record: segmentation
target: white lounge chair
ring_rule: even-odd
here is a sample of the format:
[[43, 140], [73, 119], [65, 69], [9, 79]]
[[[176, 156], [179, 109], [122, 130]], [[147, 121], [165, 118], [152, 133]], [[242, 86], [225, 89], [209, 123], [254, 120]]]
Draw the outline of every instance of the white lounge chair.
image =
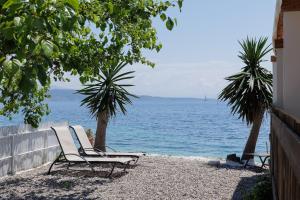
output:
[[93, 147], [90, 142], [83, 127], [78, 125], [74, 126], [70, 126], [74, 131], [77, 138], [81, 146], [81, 149], [83, 153], [83, 155], [88, 156], [98, 156], [117, 157], [130, 157], [135, 159], [135, 163], [137, 162], [140, 157], [145, 155], [145, 153], [138, 153], [122, 152], [118, 152], [110, 147], [106, 147], [114, 151], [112, 152], [104, 152], [98, 149], [94, 148]]
[[64, 162], [64, 163], [68, 163], [68, 168], [71, 164], [76, 164], [83, 163], [87, 164], [91, 169], [94, 172], [93, 164], [104, 164], [108, 163], [112, 164], [112, 168], [110, 172], [107, 177], [110, 177], [112, 174], [116, 164], [120, 164], [124, 165], [124, 171], [126, 171], [126, 169], [131, 161], [135, 160], [129, 157], [115, 158], [97, 156], [99, 157], [87, 157], [80, 155], [74, 143], [69, 127], [51, 127], [52, 129], [55, 133], [57, 137], [57, 139], [62, 150], [61, 154], [58, 157], [51, 165], [48, 171], [48, 174], [50, 174], [52, 168], [55, 163]]

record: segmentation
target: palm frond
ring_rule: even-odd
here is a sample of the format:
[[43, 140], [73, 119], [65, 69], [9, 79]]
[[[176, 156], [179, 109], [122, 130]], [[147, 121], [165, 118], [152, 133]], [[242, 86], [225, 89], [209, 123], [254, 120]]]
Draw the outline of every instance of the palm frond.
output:
[[138, 97], [128, 92], [126, 88], [134, 86], [135, 85], [123, 83], [123, 81], [128, 80], [134, 78], [133, 73], [135, 71], [122, 72], [125, 67], [128, 63], [120, 62], [113, 62], [112, 66], [108, 68], [104, 67], [101, 68], [101, 74], [99, 74], [100, 79], [93, 79], [92, 83], [86, 84], [83, 89], [76, 91], [86, 97], [81, 101], [81, 106], [85, 105], [89, 109], [92, 116], [97, 118], [97, 114], [104, 111], [108, 112], [111, 117], [116, 115], [119, 109], [125, 115], [127, 111], [125, 106], [132, 103], [131, 97], [136, 98]]
[[270, 108], [272, 103], [272, 76], [271, 72], [266, 69], [262, 66], [263, 58], [272, 50], [267, 43], [268, 39], [264, 37], [258, 39], [252, 38], [253, 39], [247, 38], [246, 40], [239, 42], [242, 49], [239, 53], [238, 57], [243, 61], [245, 67], [242, 67], [242, 71], [226, 78], [225, 79], [229, 81], [229, 84], [224, 88], [219, 96], [219, 100], [226, 101], [231, 107], [231, 112], [234, 114], [238, 114], [239, 118], [246, 121], [248, 125], [251, 124], [259, 112], [266, 110]]

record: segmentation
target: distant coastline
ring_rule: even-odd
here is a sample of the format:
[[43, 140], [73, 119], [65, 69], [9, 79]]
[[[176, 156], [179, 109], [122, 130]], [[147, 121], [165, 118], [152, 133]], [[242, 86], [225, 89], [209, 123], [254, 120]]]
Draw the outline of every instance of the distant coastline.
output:
[[[137, 94], [138, 97], [141, 98], [149, 98], [164, 99], [177, 99], [196, 100], [217, 100], [217, 98], [209, 97], [202, 97], [204, 98], [196, 97], [173, 97], [175, 96], [167, 97], [158, 96], [146, 95], [141, 95]], [[79, 94], [77, 94], [75, 89], [67, 89], [55, 88], [50, 90], [50, 94], [57, 93], [71, 94], [79, 97], [83, 97]]]

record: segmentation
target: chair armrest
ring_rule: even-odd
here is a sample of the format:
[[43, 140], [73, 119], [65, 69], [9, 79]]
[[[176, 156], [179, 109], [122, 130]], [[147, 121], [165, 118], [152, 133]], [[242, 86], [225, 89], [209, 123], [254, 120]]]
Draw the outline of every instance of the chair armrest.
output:
[[[90, 164], [85, 158], [79, 155], [71, 153], [67, 153], [69, 154], [64, 154], [64, 155], [66, 159], [66, 160], [70, 161], [66, 158], [67, 155], [71, 155], [76, 156], [82, 159], [87, 163]], [[71, 162], [72, 162], [72, 161], [71, 160]]]
[[[85, 150], [89, 151], [87, 150], [92, 150], [100, 156], [102, 157], [105, 156], [105, 152], [102, 151], [96, 148], [85, 148], [82, 150], [87, 151]], [[103, 154], [100, 154], [101, 153]]]

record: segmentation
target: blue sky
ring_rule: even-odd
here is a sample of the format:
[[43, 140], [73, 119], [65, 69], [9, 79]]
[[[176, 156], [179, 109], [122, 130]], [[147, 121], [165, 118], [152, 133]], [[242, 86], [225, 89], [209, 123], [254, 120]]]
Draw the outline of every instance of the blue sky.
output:
[[[163, 49], [158, 53], [145, 52], [145, 54], [148, 58], [156, 63], [156, 67], [153, 69], [147, 66], [137, 64], [131, 67], [136, 71], [136, 78], [132, 81], [136, 86], [131, 90], [136, 94], [169, 97], [197, 97], [202, 98], [206, 96], [211, 98], [215, 98], [226, 84], [225, 77], [238, 71], [243, 66], [237, 56], [240, 49], [237, 41], [245, 38], [248, 36], [254, 37], [265, 36], [269, 37], [271, 43], [275, 5], [276, 0], [227, 0], [229, 1], [215, 0], [204, 1], [196, 0], [185, 0], [182, 12], [172, 11], [171, 15], [177, 17], [178, 25], [170, 33], [158, 19], [154, 23], [157, 29], [159, 39], [163, 44]], [[52, 88], [69, 88], [76, 89], [81, 87], [76, 77], [69, 83], [54, 83]], [[271, 63], [267, 62], [265, 64], [271, 71]]]

